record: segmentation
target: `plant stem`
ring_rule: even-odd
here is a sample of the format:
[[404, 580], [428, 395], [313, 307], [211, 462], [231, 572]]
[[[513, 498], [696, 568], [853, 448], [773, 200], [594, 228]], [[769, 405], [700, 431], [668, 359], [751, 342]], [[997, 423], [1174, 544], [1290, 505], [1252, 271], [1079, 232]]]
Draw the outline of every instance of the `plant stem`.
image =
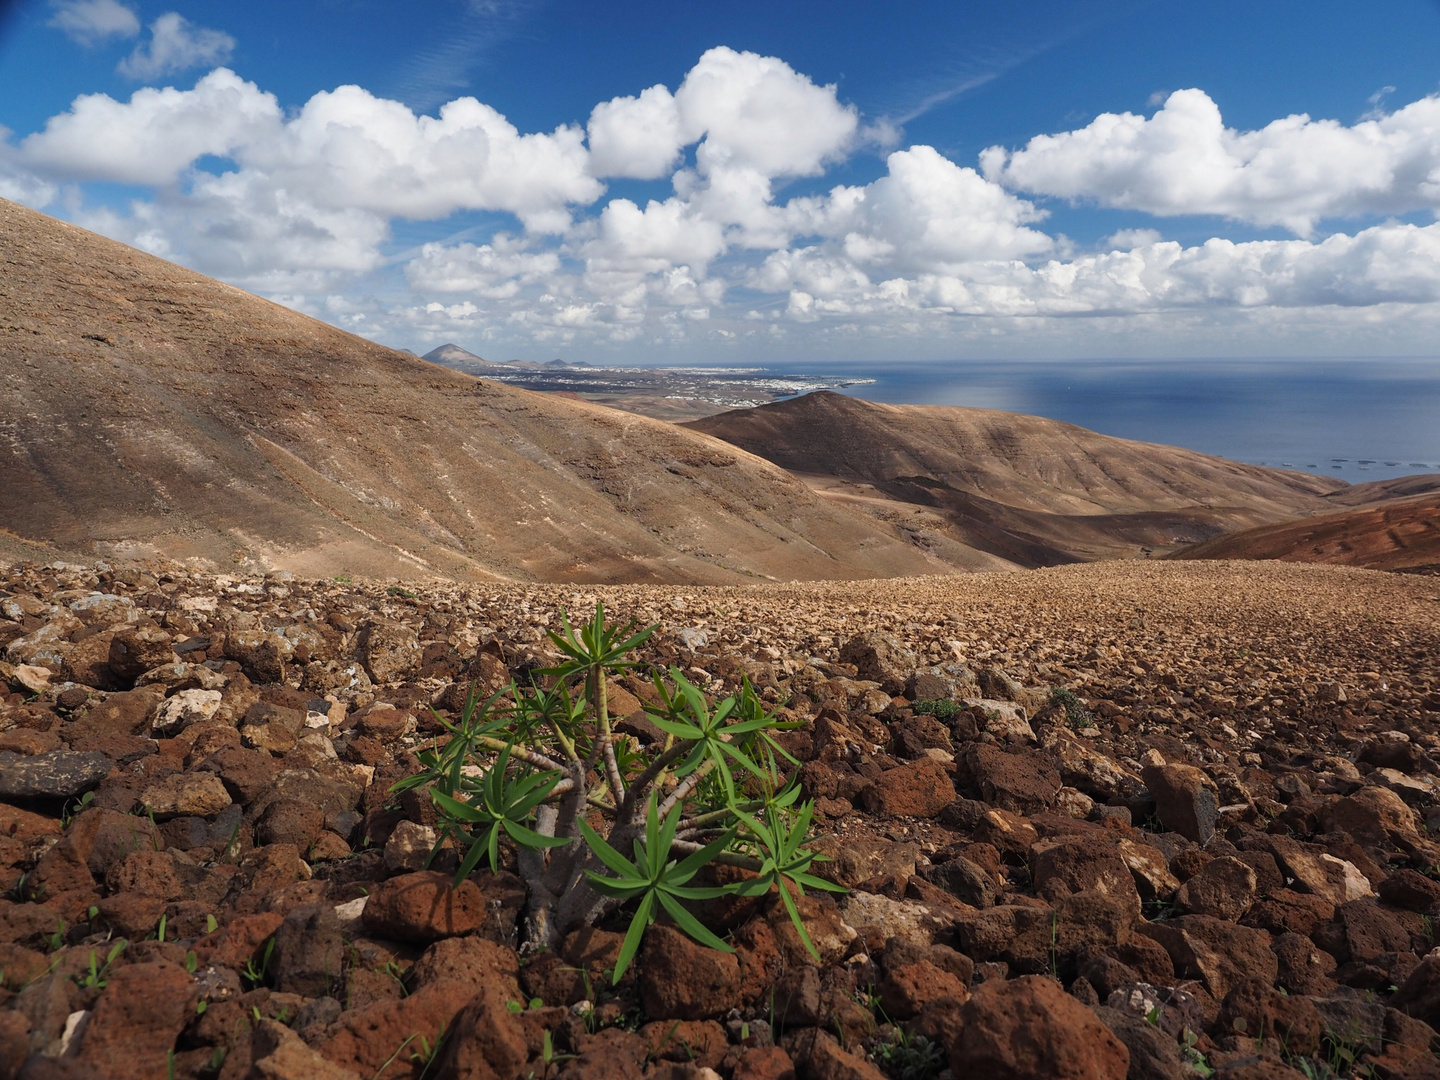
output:
[[625, 786], [614, 755], [612, 730], [608, 713], [608, 695], [603, 666], [597, 664], [592, 666], [590, 674], [593, 690], [592, 700], [595, 705], [600, 733], [599, 740], [605, 766], [606, 778], [613, 797], [615, 806], [619, 807], [625, 800]]
[[688, 742], [671, 745], [636, 778], [617, 814], [617, 820], [626, 825], [631, 824], [641, 801], [640, 797], [648, 794], [661, 774], [672, 764], [683, 756], [693, 744]]
[[[752, 871], [758, 873], [763, 869], [763, 865], [759, 860], [729, 852], [721, 852], [714, 857], [712, 861]], [[701, 850], [704, 845], [690, 841], [677, 840], [672, 842], [671, 850], [683, 854], [689, 854]]]
[[517, 744], [512, 744], [490, 736], [480, 736], [475, 739], [476, 744], [498, 753], [510, 747], [512, 758], [516, 758], [534, 766], [549, 771], [565, 771], [563, 766], [549, 757]]
[[699, 767], [682, 781], [665, 801], [658, 807], [658, 815], [662, 821], [676, 805], [680, 804], [693, 793], [700, 783], [715, 768], [715, 758], [707, 758]]

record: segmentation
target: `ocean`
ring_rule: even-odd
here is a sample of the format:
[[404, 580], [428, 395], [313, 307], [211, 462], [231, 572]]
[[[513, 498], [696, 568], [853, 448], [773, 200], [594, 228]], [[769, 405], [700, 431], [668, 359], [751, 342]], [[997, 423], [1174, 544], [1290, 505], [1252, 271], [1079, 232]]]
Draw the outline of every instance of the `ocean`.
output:
[[1355, 483], [1440, 470], [1440, 358], [1366, 360], [1238, 360], [990, 362], [826, 366], [828, 375], [868, 380], [844, 387], [842, 392], [876, 402], [973, 406], [1038, 415], [1073, 423], [1108, 435], [1179, 446], [1244, 462], [1330, 475]]

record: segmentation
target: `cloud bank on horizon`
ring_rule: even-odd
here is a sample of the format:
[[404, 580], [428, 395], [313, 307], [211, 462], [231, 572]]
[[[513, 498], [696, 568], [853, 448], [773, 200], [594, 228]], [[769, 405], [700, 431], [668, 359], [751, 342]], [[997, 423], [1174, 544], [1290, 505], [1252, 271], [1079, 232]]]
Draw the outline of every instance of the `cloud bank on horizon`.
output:
[[[526, 133], [477, 98], [457, 97], [428, 116], [352, 84], [316, 94], [295, 111], [225, 66], [235, 39], [167, 12], [146, 27], [119, 0], [55, 0], [50, 24], [84, 47], [135, 40], [118, 72], [142, 84], [209, 67], [190, 87], [140, 85], [125, 101], [101, 93], [81, 95], [37, 130], [0, 141], [0, 196], [61, 212], [72, 221], [390, 343], [421, 348], [453, 339], [484, 353], [525, 343], [715, 357], [734, 344], [805, 351], [946, 348], [1099, 354], [1108, 342], [1156, 341], [1152, 356], [1192, 337], [1248, 349], [1276, 334], [1378, 340], [1401, 352], [1436, 339], [1440, 299], [1440, 94], [1351, 123], [1291, 114], [1252, 131], [1231, 128], [1203, 88], [1175, 90], [1148, 115], [1105, 113], [1070, 131], [1037, 134], [1022, 146], [986, 148], [973, 163], [957, 161], [861, 111], [780, 58], [718, 46], [705, 51], [675, 88], [654, 84], [595, 104], [586, 122]], [[1150, 220], [1086, 252], [1046, 224], [1056, 200], [1139, 212]], [[480, 213], [499, 217], [500, 226], [395, 252], [394, 226]], [[1190, 247], [1164, 237], [1168, 218], [1213, 216], [1215, 237]], [[869, 183], [826, 185], [826, 176], [862, 155], [879, 154], [884, 171]], [[134, 185], [141, 193], [117, 205], [90, 194], [100, 184]], [[1227, 239], [1234, 225], [1281, 231], [1284, 238]], [[612, 193], [659, 182], [669, 191], [642, 200]]]

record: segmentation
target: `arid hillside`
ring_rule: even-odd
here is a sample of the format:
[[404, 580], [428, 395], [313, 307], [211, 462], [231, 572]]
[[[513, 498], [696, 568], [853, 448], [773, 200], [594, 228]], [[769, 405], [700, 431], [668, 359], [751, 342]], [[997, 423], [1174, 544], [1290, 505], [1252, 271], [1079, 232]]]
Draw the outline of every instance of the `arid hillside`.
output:
[[1251, 466], [1178, 448], [1119, 439], [1049, 419], [983, 409], [887, 405], [822, 392], [785, 402], [722, 414], [686, 426], [714, 435], [800, 475], [835, 502], [868, 510], [882, 521], [915, 522], [915, 528], [984, 550], [1023, 566], [1039, 566], [1160, 551], [1324, 508], [1327, 494], [1345, 489], [1343, 482], [1290, 471]]
[[1188, 559], [1278, 559], [1287, 561], [1327, 563], [1384, 570], [1440, 568], [1440, 494], [1425, 494], [1248, 530], [1211, 540], [1176, 556]]
[[32, 546], [115, 557], [162, 555], [220, 568], [281, 568], [310, 574], [593, 581], [711, 582], [872, 577], [996, 565], [994, 560], [956, 544], [926, 550], [892, 527], [823, 499], [779, 468], [700, 433], [571, 399], [532, 393], [477, 379], [371, 343], [226, 285], [11, 203], [0, 202], [0, 527], [12, 557], [33, 557]]

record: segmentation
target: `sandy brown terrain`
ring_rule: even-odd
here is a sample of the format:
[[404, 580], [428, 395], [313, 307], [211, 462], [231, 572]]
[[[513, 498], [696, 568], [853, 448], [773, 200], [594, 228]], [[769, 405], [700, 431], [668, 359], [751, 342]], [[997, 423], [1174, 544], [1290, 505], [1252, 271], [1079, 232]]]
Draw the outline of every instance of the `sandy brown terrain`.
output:
[[[1328, 513], [1225, 535], [1180, 553], [1175, 557], [1187, 559], [1266, 559], [1335, 564], [1383, 570], [1440, 569], [1440, 494], [1422, 494], [1390, 499], [1378, 505]], [[1352, 494], [1342, 491], [1341, 498]], [[1428, 478], [1410, 478], [1420, 482]]]
[[788, 469], [837, 502], [875, 511], [882, 519], [908, 512], [949, 538], [1026, 567], [1166, 551], [1234, 530], [1321, 509], [1326, 495], [1344, 488], [1343, 482], [1289, 471], [1246, 465], [1177, 448], [1113, 438], [1053, 420], [982, 409], [885, 405], [822, 392], [780, 403], [727, 413], [685, 425], [717, 436]]
[[10, 203], [0, 203], [0, 528], [20, 541], [120, 557], [154, 553], [220, 567], [279, 567], [310, 573], [576, 580], [722, 581], [857, 577], [946, 571], [966, 564], [963, 550], [952, 563], [912, 543], [904, 534], [822, 499], [777, 467], [694, 431], [582, 402], [521, 391], [457, 373], [366, 341], [194, 273]]

